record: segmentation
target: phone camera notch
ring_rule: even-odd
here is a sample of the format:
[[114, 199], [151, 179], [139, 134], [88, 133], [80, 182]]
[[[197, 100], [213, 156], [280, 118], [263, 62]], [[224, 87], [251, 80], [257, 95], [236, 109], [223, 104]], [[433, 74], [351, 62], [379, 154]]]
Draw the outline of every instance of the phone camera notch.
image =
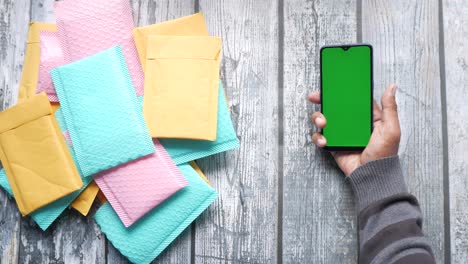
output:
[[345, 51], [346, 51], [351, 47], [347, 46], [344, 46], [341, 48]]

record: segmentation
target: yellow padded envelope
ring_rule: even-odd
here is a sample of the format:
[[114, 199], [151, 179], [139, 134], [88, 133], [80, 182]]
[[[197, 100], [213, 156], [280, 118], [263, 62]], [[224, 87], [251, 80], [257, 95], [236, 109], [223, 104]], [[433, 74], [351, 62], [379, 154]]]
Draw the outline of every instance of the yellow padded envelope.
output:
[[19, 91], [18, 102], [21, 102], [30, 97], [35, 95], [38, 81], [39, 70], [40, 60], [40, 31], [56, 31], [56, 25], [54, 24], [35, 22], [31, 22], [30, 24], [26, 46], [26, 50], [25, 57], [23, 65], [23, 69], [21, 77]]
[[152, 36], [148, 36], [148, 45], [145, 78], [145, 85], [143, 109], [145, 119], [152, 137], [163, 138], [173, 138], [207, 140], [212, 141], [216, 140], [219, 73], [221, 45], [221, 39], [217, 37], [199, 36]]
[[92, 205], [99, 191], [99, 187], [97, 185], [93, 180], [73, 202], [72, 201], [71, 207], [80, 212], [83, 216], [87, 216]]
[[11, 108], [0, 113], [0, 158], [4, 167], [20, 212], [24, 216], [81, 188], [83, 184], [81, 179], [57, 122], [52, 113], [52, 109], [45, 92], [31, 97]]
[[133, 29], [134, 40], [138, 51], [138, 53], [143, 70], [145, 70], [146, 56], [147, 48], [147, 40], [148, 36], [153, 35], [161, 35], [184, 36], [208, 36], [208, 32], [205, 23], [203, 15], [201, 13], [197, 13], [192, 15], [179, 18], [152, 25], [142, 27], [138, 27]]

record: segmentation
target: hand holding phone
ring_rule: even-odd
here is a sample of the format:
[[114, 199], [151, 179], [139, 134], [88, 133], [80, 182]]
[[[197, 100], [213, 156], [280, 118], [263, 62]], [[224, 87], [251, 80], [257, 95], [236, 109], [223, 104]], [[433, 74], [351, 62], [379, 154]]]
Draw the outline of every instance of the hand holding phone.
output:
[[[373, 105], [373, 130], [368, 144], [362, 152], [331, 152], [341, 170], [348, 176], [358, 167], [370, 161], [392, 156], [397, 155], [399, 146], [400, 136], [400, 129], [397, 110], [397, 106], [395, 98], [396, 89], [396, 85], [390, 85], [385, 91], [381, 100], [382, 109], [374, 100]], [[320, 112], [315, 112], [312, 116], [312, 120], [316, 126], [320, 129], [327, 127], [327, 117]], [[322, 134], [317, 132], [312, 137], [313, 141], [318, 147], [323, 148], [327, 146], [327, 138]], [[320, 92], [314, 92], [309, 95], [308, 100], [315, 104], [321, 104], [321, 96]]]

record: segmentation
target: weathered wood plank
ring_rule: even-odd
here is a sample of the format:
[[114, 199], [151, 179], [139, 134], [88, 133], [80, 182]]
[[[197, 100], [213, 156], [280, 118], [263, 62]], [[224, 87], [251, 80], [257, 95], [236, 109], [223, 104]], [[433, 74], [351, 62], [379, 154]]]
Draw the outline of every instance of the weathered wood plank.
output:
[[[192, 0], [180, 0], [176, 1], [172, 0], [151, 0], [149, 1], [132, 1], [133, 14], [135, 25], [142, 26], [156, 23], [192, 14], [195, 12], [195, 2]], [[191, 256], [191, 229], [190, 227], [186, 230], [153, 262], [158, 263], [189, 263]], [[128, 263], [128, 260], [124, 257], [114, 248], [110, 242], [108, 242], [108, 248], [107, 259], [108, 263]]]
[[[2, 1], [0, 8], [0, 32], [1, 32], [0, 45], [0, 111], [10, 107], [16, 102], [24, 54], [28, 28], [29, 19], [30, 1], [11, 1]], [[13, 199], [7, 196], [6, 191], [0, 190], [0, 263], [18, 263], [19, 252], [20, 226], [21, 217]]]
[[468, 90], [468, 8], [466, 1], [458, 0], [444, 0], [443, 4], [445, 60], [446, 93], [447, 111], [448, 150], [450, 194], [451, 258], [452, 263], [464, 263], [468, 258], [468, 191], [467, 193], [468, 179], [467, 175], [468, 169], [468, 98], [466, 94]]
[[444, 262], [444, 230], [443, 161], [442, 122], [440, 92], [439, 57], [438, 2], [434, 0], [424, 1], [378, 1], [364, 0], [362, 4], [362, 15], [363, 41], [371, 43], [374, 47], [374, 70], [375, 98], [379, 98], [387, 85], [394, 82], [398, 85], [397, 97], [402, 135], [400, 147], [400, 155], [406, 180], [410, 190], [420, 201], [424, 218], [424, 230], [431, 244], [438, 264]]
[[20, 221], [20, 215], [15, 203], [13, 199], [9, 198], [6, 193], [2, 190], [0, 193], [0, 263], [17, 263], [19, 254], [19, 243]]
[[16, 205], [13, 199], [7, 196], [5, 191], [1, 190], [0, 193], [0, 263], [17, 263], [19, 254], [19, 244], [20, 222], [20, 215]]
[[54, 0], [33, 0], [35, 1], [31, 1], [31, 21], [42, 22], [55, 23], [55, 20], [53, 4]]
[[329, 154], [316, 148], [311, 141], [313, 126], [309, 116], [319, 109], [306, 100], [307, 94], [320, 88], [320, 66], [319, 57], [320, 47], [324, 45], [356, 42], [356, 1], [314, 1], [296, 0], [294, 1], [284, 1], [284, 109], [284, 182], [283, 259], [284, 263], [355, 263], [357, 259], [357, 251], [355, 213], [352, 193], [341, 171], [337, 168], [333, 159]]
[[28, 29], [30, 19], [29, 14], [30, 6], [30, 2], [25, 0], [18, 1], [8, 0], [4, 0], [0, 6], [0, 33], [1, 31], [0, 48], [0, 68], [1, 72], [0, 77], [0, 108], [5, 109], [15, 104], [17, 98], [19, 82], [23, 62]]
[[179, 0], [175, 1], [165, 0], [143, 0], [136, 1], [132, 1], [133, 14], [135, 25], [139, 26], [143, 26], [161, 22], [177, 18], [195, 13], [195, 0]]
[[[68, 210], [45, 232], [39, 229], [35, 223], [29, 218], [23, 219], [21, 225], [21, 239], [19, 263], [105, 263], [105, 240], [92, 217], [83, 217], [77, 211]], [[95, 208], [89, 213], [93, 216]]]
[[258, 0], [246, 1], [230, 1], [202, 0], [199, 9], [204, 13], [210, 34], [223, 37], [222, 80], [232, 108], [232, 115], [241, 143], [240, 149], [204, 159], [199, 162], [200, 166], [208, 176], [213, 185], [219, 192], [219, 198], [197, 221], [195, 252], [195, 263], [275, 263], [277, 249], [276, 240], [277, 236], [278, 162], [278, 33], [277, 1]]
[[[105, 242], [97, 225], [90, 216], [86, 218], [75, 211], [66, 210], [58, 220], [45, 233], [29, 218], [22, 218], [21, 225], [19, 263], [55, 263], [59, 262], [72, 263], [105, 263]], [[53, 11], [53, 0], [42, 0], [40, 1], [32, 1], [31, 10], [31, 21], [55, 22]], [[26, 10], [22, 10], [22, 15], [30, 13]], [[91, 211], [90, 215], [95, 214]], [[27, 25], [24, 30], [27, 30]]]

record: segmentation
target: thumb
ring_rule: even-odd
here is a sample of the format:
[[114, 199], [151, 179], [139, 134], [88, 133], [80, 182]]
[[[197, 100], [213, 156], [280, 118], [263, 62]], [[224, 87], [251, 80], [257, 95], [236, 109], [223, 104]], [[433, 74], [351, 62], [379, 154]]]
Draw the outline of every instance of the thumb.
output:
[[398, 117], [397, 106], [395, 96], [396, 90], [397, 88], [395, 84], [390, 84], [392, 85], [388, 86], [383, 95], [381, 100], [382, 108], [382, 119], [385, 124], [385, 122], [394, 123], [394, 122], [398, 123]]
[[381, 100], [382, 106], [382, 118], [383, 124], [387, 133], [386, 134], [393, 137], [391, 138], [399, 142], [401, 132], [398, 117], [397, 106], [395, 98], [396, 89], [397, 89], [396, 85], [392, 84], [386, 90], [383, 95]]

